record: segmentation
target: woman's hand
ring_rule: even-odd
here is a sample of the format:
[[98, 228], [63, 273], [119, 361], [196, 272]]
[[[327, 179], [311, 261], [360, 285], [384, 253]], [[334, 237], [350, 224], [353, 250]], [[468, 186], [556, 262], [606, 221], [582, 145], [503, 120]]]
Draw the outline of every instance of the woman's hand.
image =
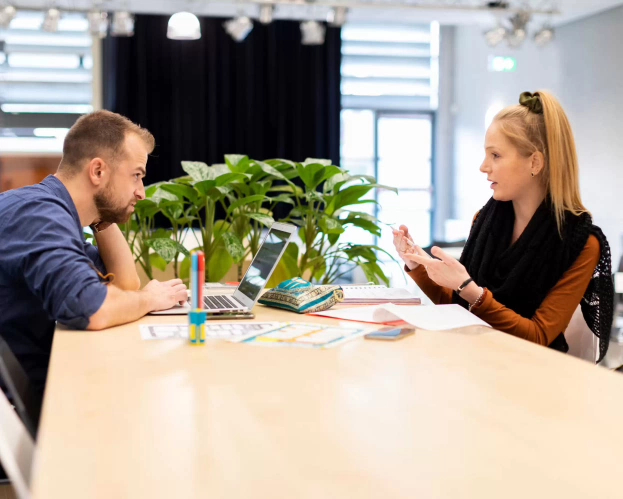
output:
[[464, 266], [457, 260], [438, 247], [432, 247], [431, 252], [435, 259], [420, 249], [418, 254], [414, 252], [404, 255], [409, 259], [425, 267], [428, 275], [436, 284], [455, 290], [470, 277]]
[[426, 255], [421, 248], [414, 243], [412, 238], [409, 233], [408, 229], [405, 225], [401, 225], [399, 230], [393, 230], [394, 239], [393, 240], [396, 250], [399, 256], [410, 270], [415, 269], [419, 264], [415, 260], [410, 257], [413, 255]]

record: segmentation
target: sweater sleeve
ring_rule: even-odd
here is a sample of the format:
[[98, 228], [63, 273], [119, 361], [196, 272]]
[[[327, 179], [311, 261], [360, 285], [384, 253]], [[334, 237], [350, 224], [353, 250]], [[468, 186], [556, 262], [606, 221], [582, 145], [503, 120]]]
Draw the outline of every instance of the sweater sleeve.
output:
[[453, 291], [450, 289], [439, 285], [430, 279], [423, 265], [418, 265], [415, 269], [410, 270], [405, 265], [405, 270], [409, 276], [413, 279], [420, 288], [434, 304], [448, 304], [452, 303], [452, 295]]
[[477, 306], [471, 308], [471, 312], [476, 315], [496, 329], [521, 338], [543, 345], [549, 345], [566, 329], [590, 282], [600, 257], [600, 245], [598, 239], [591, 234], [586, 245], [573, 265], [568, 269], [546, 297], [531, 319], [525, 318], [498, 302], [490, 291], [486, 290], [483, 301]]

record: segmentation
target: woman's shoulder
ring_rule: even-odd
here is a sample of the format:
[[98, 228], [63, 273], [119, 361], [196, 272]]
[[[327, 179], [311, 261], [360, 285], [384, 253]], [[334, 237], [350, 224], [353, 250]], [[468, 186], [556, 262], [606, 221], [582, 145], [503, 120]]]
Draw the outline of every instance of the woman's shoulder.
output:
[[601, 246], [598, 238], [594, 234], [590, 234], [586, 243], [583, 249], [578, 258], [577, 263], [580, 264], [585, 262], [589, 262], [595, 266], [596, 266], [600, 258], [601, 254]]

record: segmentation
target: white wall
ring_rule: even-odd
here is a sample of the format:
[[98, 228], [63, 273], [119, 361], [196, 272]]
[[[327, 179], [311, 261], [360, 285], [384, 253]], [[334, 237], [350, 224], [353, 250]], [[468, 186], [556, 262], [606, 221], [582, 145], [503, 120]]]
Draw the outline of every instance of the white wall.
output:
[[[455, 192], [453, 217], [470, 222], [474, 214], [490, 197], [490, 190], [484, 176], [478, 170], [483, 157], [484, 123], [488, 107], [493, 104], [510, 105], [516, 103], [521, 92], [542, 89], [551, 90], [560, 100], [568, 114], [575, 134], [580, 161], [581, 189], [584, 203], [593, 214], [596, 224], [602, 227], [611, 244], [614, 262], [616, 266], [622, 251], [621, 238], [623, 231], [623, 205], [617, 201], [623, 197], [623, 69], [617, 53], [623, 46], [623, 6], [558, 28], [554, 42], [541, 50], [529, 39], [518, 51], [505, 47], [493, 49], [486, 47], [481, 27], [457, 27], [455, 35], [455, 82], [454, 99], [455, 125], [455, 151], [454, 156]], [[487, 70], [488, 55], [514, 56], [519, 64], [515, 73], [492, 73]]]
[[579, 158], [582, 195], [584, 203], [593, 215], [595, 223], [603, 229], [611, 246], [615, 269], [623, 251], [621, 238], [623, 233], [623, 67], [620, 54], [623, 47], [623, 6], [565, 26], [558, 30], [556, 43], [560, 45], [560, 60], [562, 70], [558, 94], [569, 116], [575, 135]]

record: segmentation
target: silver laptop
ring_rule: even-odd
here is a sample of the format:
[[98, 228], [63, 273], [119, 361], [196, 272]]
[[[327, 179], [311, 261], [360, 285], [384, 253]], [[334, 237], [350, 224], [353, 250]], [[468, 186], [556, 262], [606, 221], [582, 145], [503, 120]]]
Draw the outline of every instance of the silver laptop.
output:
[[[236, 290], [231, 294], [213, 295], [203, 295], [204, 308], [208, 313], [239, 312], [250, 312], [260, 297], [261, 293], [272, 274], [285, 250], [292, 235], [298, 229], [294, 225], [279, 223], [273, 223], [250, 266]], [[169, 309], [151, 313], [155, 315], [187, 314], [190, 309], [189, 302], [183, 306], [179, 306]]]

